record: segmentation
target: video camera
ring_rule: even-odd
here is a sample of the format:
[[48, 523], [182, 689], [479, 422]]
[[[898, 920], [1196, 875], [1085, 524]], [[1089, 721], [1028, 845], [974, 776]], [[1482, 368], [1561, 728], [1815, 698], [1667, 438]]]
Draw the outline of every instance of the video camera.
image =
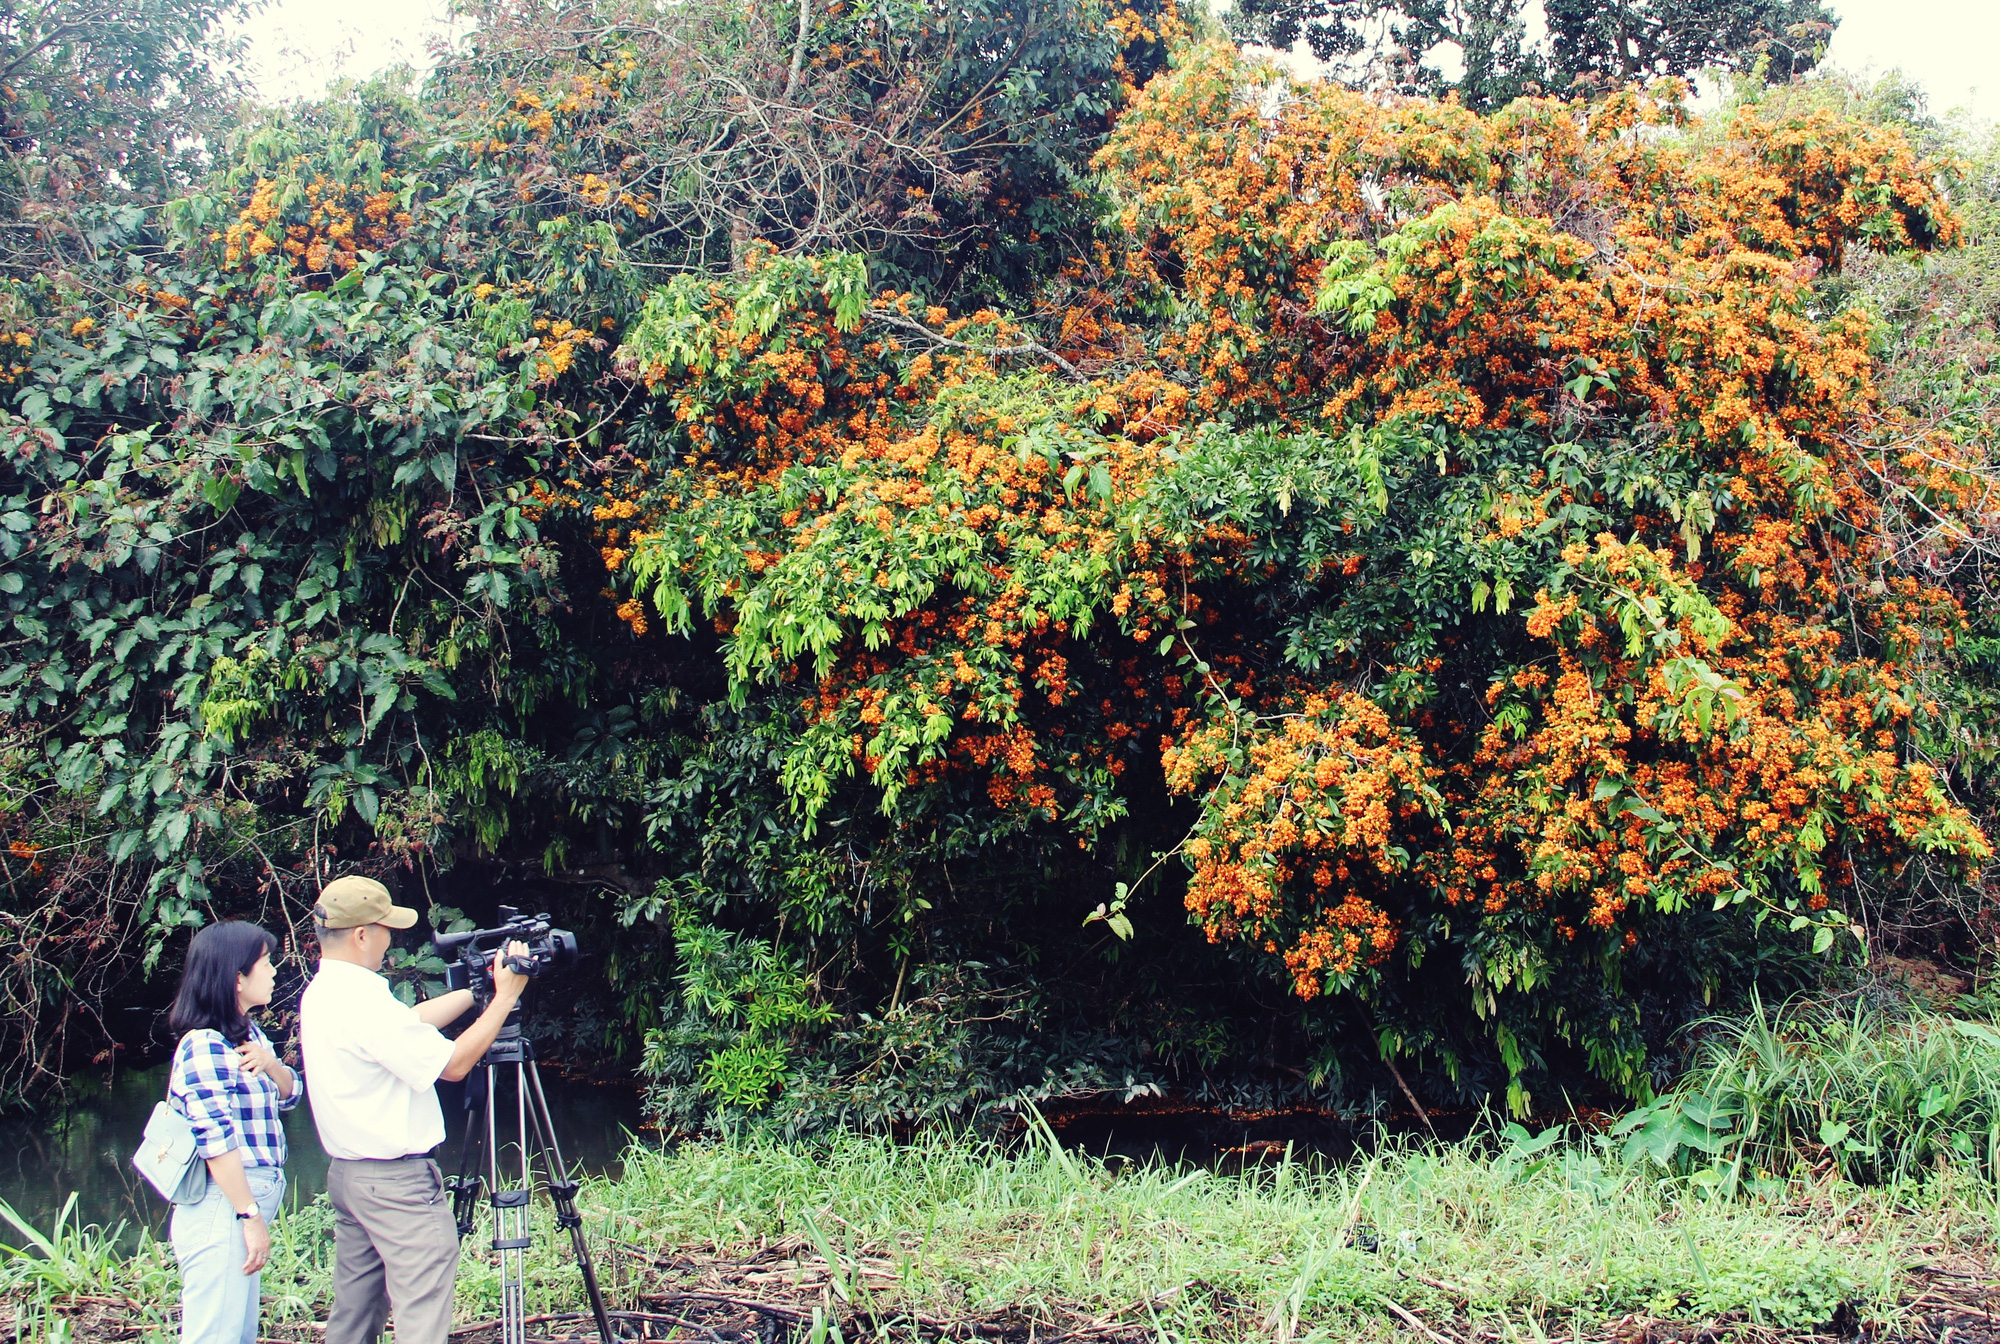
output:
[[436, 935], [432, 948], [442, 956], [457, 950], [458, 958], [446, 966], [446, 985], [452, 989], [470, 989], [483, 995], [491, 992], [494, 960], [509, 942], [525, 943], [528, 955], [507, 957], [505, 963], [509, 968], [532, 978], [573, 961], [579, 952], [575, 933], [554, 927], [547, 912], [523, 917], [515, 907], [503, 906], [499, 908], [500, 926]]

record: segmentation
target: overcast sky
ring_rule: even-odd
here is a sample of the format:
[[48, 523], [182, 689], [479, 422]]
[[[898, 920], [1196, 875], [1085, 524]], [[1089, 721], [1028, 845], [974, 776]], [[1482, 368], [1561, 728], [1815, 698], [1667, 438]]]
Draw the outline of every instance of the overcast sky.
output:
[[[1899, 67], [1928, 90], [1934, 112], [1964, 109], [1980, 121], [2000, 121], [2000, 0], [1834, 0], [1841, 20], [1829, 58], [1843, 68], [1877, 74]], [[316, 94], [333, 76], [362, 76], [397, 62], [423, 63], [426, 40], [448, 30], [447, 5], [440, 0], [348, 0], [333, 6], [322, 0], [276, 0], [255, 25], [252, 47], [253, 74], [263, 95], [274, 100]]]

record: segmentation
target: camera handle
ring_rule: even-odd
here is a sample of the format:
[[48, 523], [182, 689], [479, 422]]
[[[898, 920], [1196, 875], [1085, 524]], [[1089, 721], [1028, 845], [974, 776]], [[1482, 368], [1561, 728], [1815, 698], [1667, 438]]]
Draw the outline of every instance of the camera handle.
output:
[[[575, 1203], [579, 1188], [563, 1157], [530, 1042], [511, 1020], [467, 1080], [465, 1133], [457, 1175], [447, 1180], [460, 1239], [472, 1234], [482, 1186], [495, 1215], [492, 1247], [501, 1259], [501, 1344], [526, 1344], [526, 1257], [532, 1242], [529, 1218], [533, 1186], [532, 1157], [541, 1156], [545, 1186], [555, 1209], [557, 1226], [567, 1231], [584, 1283], [601, 1344], [614, 1344], [614, 1335]], [[519, 1156], [519, 1184], [503, 1187], [498, 1085], [509, 1071], [514, 1083], [516, 1152]], [[480, 1172], [482, 1147], [487, 1172]]]

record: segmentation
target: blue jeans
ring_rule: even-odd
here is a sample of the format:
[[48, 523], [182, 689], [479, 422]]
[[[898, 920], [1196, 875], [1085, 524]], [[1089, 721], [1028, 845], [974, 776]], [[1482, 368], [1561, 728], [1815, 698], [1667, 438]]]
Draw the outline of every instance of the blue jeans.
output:
[[[241, 1271], [248, 1254], [242, 1223], [217, 1183], [211, 1178], [205, 1195], [198, 1203], [174, 1206], [170, 1223], [170, 1238], [182, 1274], [181, 1344], [255, 1344], [259, 1333], [261, 1273], [246, 1275]], [[276, 1217], [285, 1187], [283, 1170], [269, 1167], [247, 1167], [245, 1173], [249, 1188], [268, 1226]]]

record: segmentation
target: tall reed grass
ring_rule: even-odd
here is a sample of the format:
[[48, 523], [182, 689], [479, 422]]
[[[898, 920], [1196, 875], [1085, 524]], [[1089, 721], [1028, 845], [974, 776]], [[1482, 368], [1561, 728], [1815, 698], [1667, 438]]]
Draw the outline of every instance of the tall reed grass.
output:
[[72, 1320], [57, 1307], [81, 1297], [125, 1295], [127, 1289], [165, 1286], [149, 1282], [147, 1256], [129, 1256], [120, 1249], [122, 1226], [109, 1229], [81, 1221], [72, 1193], [46, 1232], [32, 1225], [4, 1201], [0, 1201], [0, 1216], [21, 1240], [19, 1245], [0, 1244], [0, 1295], [11, 1309], [12, 1344], [71, 1344], [76, 1337]]
[[1628, 1116], [1616, 1128], [1629, 1160], [1644, 1157], [1684, 1173], [1703, 1169], [1736, 1182], [1829, 1167], [1851, 1182], [1896, 1185], [1921, 1180], [1947, 1169], [1992, 1179], [2000, 1174], [2000, 1031], [1983, 1022], [1932, 1013], [1897, 1018], [1864, 1007], [1840, 1012], [1812, 1008], [1772, 1015], [1760, 1005], [1746, 1018], [1712, 1025], [1694, 1065], [1668, 1097]]

